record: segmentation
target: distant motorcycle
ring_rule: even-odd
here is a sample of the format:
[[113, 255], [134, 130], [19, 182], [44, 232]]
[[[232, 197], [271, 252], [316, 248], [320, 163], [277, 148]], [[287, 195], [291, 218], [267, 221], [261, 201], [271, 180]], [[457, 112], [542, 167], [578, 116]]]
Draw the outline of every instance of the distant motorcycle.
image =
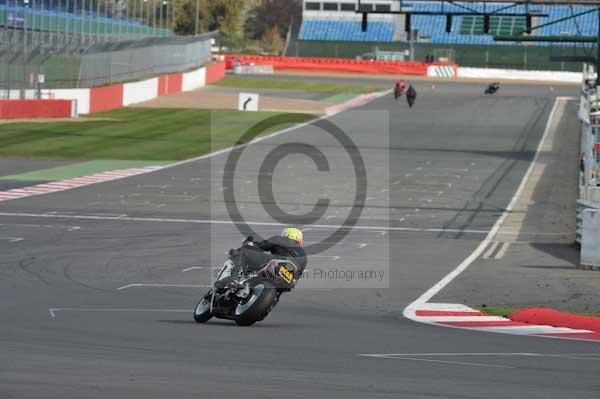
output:
[[[273, 259], [256, 271], [248, 273], [241, 268], [236, 267], [233, 276], [236, 277], [223, 288], [218, 288], [214, 286], [205, 294], [194, 310], [194, 320], [199, 323], [205, 323], [213, 317], [232, 320], [240, 326], [249, 326], [264, 319], [271, 311], [278, 302], [281, 295], [285, 292], [291, 291], [295, 286], [298, 280], [297, 266], [286, 259]], [[224, 272], [229, 262], [234, 262], [230, 254], [219, 276]], [[246, 245], [247, 240], [241, 245]]]
[[499, 83], [495, 82], [488, 85], [484, 92], [486, 95], [490, 95], [494, 94], [498, 91], [500, 87]]
[[395, 86], [394, 87], [394, 96], [395, 100], [396, 100], [403, 95], [406, 89], [406, 82], [402, 81], [397, 82]]
[[412, 107], [414, 104], [417, 96], [417, 92], [416, 91], [412, 85], [410, 85], [407, 90], [406, 92], [406, 96], [409, 107], [413, 108]]

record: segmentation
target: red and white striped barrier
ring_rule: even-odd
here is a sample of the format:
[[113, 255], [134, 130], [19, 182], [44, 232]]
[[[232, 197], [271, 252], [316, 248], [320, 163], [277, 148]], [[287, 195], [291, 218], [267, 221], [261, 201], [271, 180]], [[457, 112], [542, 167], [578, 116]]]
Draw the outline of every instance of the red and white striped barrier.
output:
[[[121, 108], [130, 105], [150, 100], [160, 96], [185, 91], [194, 90], [219, 80], [225, 76], [225, 62], [216, 62], [189, 72], [163, 75], [141, 81], [90, 88], [68, 89], [51, 89], [42, 91], [42, 98], [47, 99], [76, 100], [77, 109], [74, 115], [105, 111]], [[25, 90], [25, 97], [32, 99], [36, 96], [35, 90]], [[9, 98], [18, 98], [19, 92], [12, 89], [9, 94]]]
[[31, 186], [0, 191], [0, 202], [8, 200], [16, 199], [66, 190], [93, 184], [103, 182], [109, 181], [146, 173], [162, 168], [161, 166], [148, 166], [146, 167], [125, 169], [102, 172], [87, 176], [83, 176], [60, 181], [39, 184]]
[[429, 65], [427, 68], [427, 77], [450, 78], [454, 78], [457, 76], [457, 72], [458, 68], [457, 65], [451, 64], [445, 64], [441, 65]]

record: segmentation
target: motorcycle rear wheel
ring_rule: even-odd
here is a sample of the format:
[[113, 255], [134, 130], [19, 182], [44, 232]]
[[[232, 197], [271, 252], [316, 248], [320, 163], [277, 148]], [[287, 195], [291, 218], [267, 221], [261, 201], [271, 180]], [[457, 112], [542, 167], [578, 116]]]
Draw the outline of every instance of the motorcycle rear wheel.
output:
[[262, 280], [252, 287], [252, 293], [248, 300], [243, 303], [238, 304], [235, 310], [235, 322], [240, 326], [250, 326], [266, 317], [275, 302], [277, 292], [274, 285], [269, 280]]

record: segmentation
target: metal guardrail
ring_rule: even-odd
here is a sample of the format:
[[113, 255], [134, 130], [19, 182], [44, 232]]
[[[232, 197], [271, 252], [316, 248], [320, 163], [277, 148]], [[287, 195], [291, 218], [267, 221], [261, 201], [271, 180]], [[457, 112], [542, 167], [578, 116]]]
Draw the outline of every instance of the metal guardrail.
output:
[[589, 209], [596, 209], [600, 210], [600, 203], [598, 203], [582, 200], [578, 200], [576, 208], [577, 215], [576, 216], [577, 220], [576, 227], [576, 244], [577, 242], [580, 246], [582, 242], [581, 236], [582, 238], [583, 218], [583, 214], [584, 210]]

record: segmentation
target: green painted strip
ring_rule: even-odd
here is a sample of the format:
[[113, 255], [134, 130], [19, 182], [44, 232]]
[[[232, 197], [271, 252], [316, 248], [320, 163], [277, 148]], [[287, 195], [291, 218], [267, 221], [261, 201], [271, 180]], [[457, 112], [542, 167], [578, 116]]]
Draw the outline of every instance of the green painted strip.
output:
[[326, 98], [323, 101], [334, 104], [338, 104], [343, 103], [347, 101], [349, 101], [356, 97], [358, 95], [355, 93], [339, 93]]
[[161, 166], [170, 164], [176, 161], [141, 161], [119, 160], [96, 160], [92, 161], [71, 164], [58, 167], [28, 172], [20, 174], [0, 177], [0, 180], [41, 181], [55, 181], [64, 180], [72, 178], [90, 175], [113, 170], [135, 168], [149, 166]]

